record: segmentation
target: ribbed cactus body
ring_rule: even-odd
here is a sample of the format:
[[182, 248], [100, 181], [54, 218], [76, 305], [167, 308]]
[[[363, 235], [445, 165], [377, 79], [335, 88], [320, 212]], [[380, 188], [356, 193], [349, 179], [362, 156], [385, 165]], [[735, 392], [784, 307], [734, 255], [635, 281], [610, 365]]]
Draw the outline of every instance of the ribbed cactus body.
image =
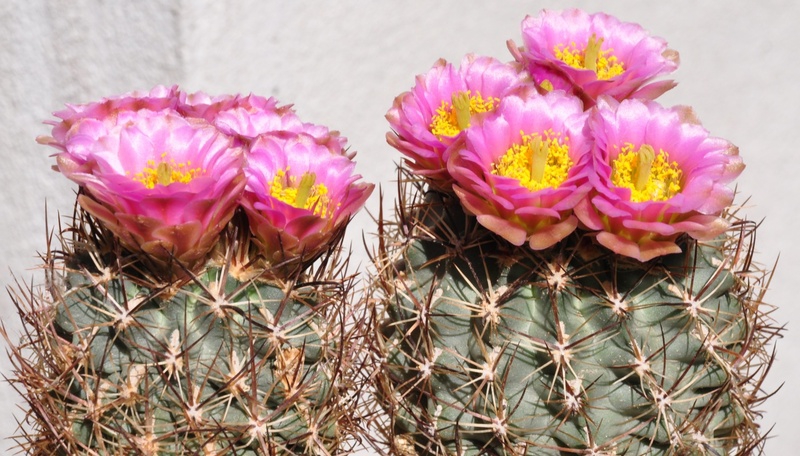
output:
[[577, 233], [548, 250], [537, 252], [501, 241], [462, 213], [453, 196], [429, 192], [424, 201], [402, 214], [397, 232], [386, 235], [385, 245], [400, 246], [384, 252], [380, 280], [384, 293], [385, 318], [380, 331], [383, 358], [382, 399], [393, 415], [394, 452], [398, 454], [496, 455], [591, 454], [715, 454], [746, 453], [758, 434], [752, 423], [753, 386], [747, 372], [761, 352], [754, 347], [761, 316], [746, 277], [749, 259], [742, 253], [739, 232], [707, 243], [686, 240], [682, 253], [643, 263], [621, 257], [595, 246], [590, 235]]
[[133, 264], [123, 268], [99, 264], [97, 252], [70, 249], [86, 242], [67, 243], [63, 259], [49, 258], [47, 290], [39, 295], [19, 296], [18, 305], [27, 302], [24, 313], [33, 329], [23, 341], [13, 361], [20, 366], [16, 383], [27, 389], [32, 411], [26, 421], [34, 428], [23, 445], [31, 454], [212, 455], [344, 454], [352, 397], [346, 395], [353, 356], [352, 333], [343, 326], [349, 284], [338, 266], [321, 265], [293, 278], [240, 280], [242, 269], [228, 262], [211, 261], [204, 270], [179, 283], [161, 286], [143, 277]]

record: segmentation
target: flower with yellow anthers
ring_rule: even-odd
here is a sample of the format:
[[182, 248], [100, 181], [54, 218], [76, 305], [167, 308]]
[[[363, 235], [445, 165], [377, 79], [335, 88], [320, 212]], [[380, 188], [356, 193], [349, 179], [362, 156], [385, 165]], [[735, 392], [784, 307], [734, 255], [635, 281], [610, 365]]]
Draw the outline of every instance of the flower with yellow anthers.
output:
[[313, 214], [324, 218], [328, 216], [331, 211], [331, 203], [327, 187], [324, 183], [316, 183], [316, 173], [312, 172], [305, 172], [299, 178], [295, 175], [290, 175], [291, 168], [288, 165], [286, 168], [278, 170], [269, 186], [271, 196], [280, 200], [296, 208], [300, 208], [310, 210]]
[[597, 80], [607, 80], [622, 75], [625, 71], [622, 63], [616, 55], [614, 55], [613, 49], [603, 49], [604, 38], [599, 38], [593, 33], [589, 38], [585, 46], [580, 47], [573, 42], [569, 45], [555, 45], [554, 52], [556, 58], [573, 68], [581, 70], [589, 70], [595, 73]]
[[463, 131], [475, 123], [478, 118], [495, 110], [503, 97], [516, 91], [535, 91], [529, 77], [518, 65], [503, 63], [493, 58], [471, 55], [466, 55], [458, 68], [440, 59], [428, 73], [417, 76], [415, 87], [395, 98], [393, 106], [386, 115], [392, 129], [387, 135], [387, 141], [404, 155], [410, 168], [420, 175], [427, 177], [430, 184], [440, 188], [447, 188], [451, 182], [446, 169], [448, 147], [460, 137]]
[[355, 212], [361, 208], [375, 185], [359, 182], [361, 176], [354, 173], [355, 163], [338, 148], [332, 149], [327, 145], [318, 143], [313, 136], [302, 133], [283, 132], [258, 136], [253, 142], [247, 155], [245, 170], [247, 182], [241, 202], [249, 221], [249, 227], [267, 262], [275, 266], [290, 260], [296, 265], [302, 265], [314, 259], [326, 249]]
[[552, 246], [575, 230], [579, 222], [573, 214], [573, 207], [584, 198], [589, 189], [589, 169], [591, 142], [584, 132], [586, 117], [581, 101], [560, 91], [543, 95], [533, 94], [525, 97], [509, 96], [503, 99], [496, 111], [489, 115], [478, 125], [469, 129], [454, 146], [447, 167], [454, 180], [453, 189], [468, 212], [475, 215], [479, 223], [517, 246], [527, 243], [530, 248], [538, 250]]
[[582, 98], [588, 107], [592, 106], [600, 95], [607, 95], [619, 100], [630, 98], [653, 99], [673, 87], [675, 83], [670, 80], [651, 82], [655, 77], [675, 71], [678, 64], [678, 54], [668, 48], [664, 39], [651, 36], [638, 24], [622, 22], [612, 16], [602, 13], [589, 14], [576, 8], [562, 11], [543, 10], [538, 16], [529, 16], [522, 22], [522, 30], [524, 47], [518, 49], [513, 43], [509, 43], [509, 48], [517, 61], [523, 64], [530, 72], [540, 90], [546, 90], [551, 87], [564, 89]]
[[479, 91], [466, 90], [453, 93], [450, 101], [442, 101], [440, 106], [431, 120], [430, 127], [431, 132], [439, 139], [456, 137], [460, 132], [468, 128], [472, 121], [474, 115], [493, 111], [500, 100], [495, 97], [488, 97], [484, 98]]
[[140, 182], [148, 189], [152, 189], [158, 186], [166, 186], [176, 183], [188, 183], [205, 172], [204, 168], [193, 168], [190, 161], [183, 163], [176, 163], [174, 159], [168, 159], [168, 152], [162, 153], [158, 162], [154, 159], [148, 159], [144, 167], [133, 176], [132, 180]]
[[149, 94], [133, 94], [79, 106], [70, 106], [69, 110], [57, 114], [63, 122], [54, 123], [53, 136], [40, 138], [40, 142], [54, 146], [60, 151], [57, 155], [58, 170], [81, 186], [80, 205], [113, 232], [126, 249], [146, 254], [146, 258], [164, 266], [166, 277], [201, 266], [209, 252], [216, 243], [220, 232], [232, 217], [244, 186], [243, 151], [233, 140], [202, 120], [183, 117], [173, 107], [177, 99], [174, 89], [157, 88]]
[[654, 102], [627, 100], [619, 103], [611, 99], [601, 99], [589, 118], [588, 124], [595, 141], [591, 175], [592, 193], [576, 207], [575, 213], [586, 227], [597, 232], [597, 241], [614, 252], [644, 261], [663, 255], [681, 251], [675, 240], [683, 233], [700, 240], [712, 239], [728, 228], [728, 222], [719, 216], [733, 201], [733, 192], [727, 185], [739, 175], [744, 167], [736, 147], [722, 139], [712, 137], [696, 120], [688, 108], [667, 109]]

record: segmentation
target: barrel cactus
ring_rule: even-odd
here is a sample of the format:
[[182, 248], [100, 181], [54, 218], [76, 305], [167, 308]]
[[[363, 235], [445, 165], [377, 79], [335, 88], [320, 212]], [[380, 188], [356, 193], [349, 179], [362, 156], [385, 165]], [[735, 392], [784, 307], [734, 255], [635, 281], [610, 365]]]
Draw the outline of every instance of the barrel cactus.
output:
[[[675, 84], [651, 79], [675, 69], [678, 55], [634, 24], [623, 24], [608, 15], [549, 11], [523, 21], [524, 47], [509, 46], [516, 60], [501, 71], [484, 64], [485, 57], [467, 56], [459, 69], [440, 61], [411, 91], [398, 97], [387, 116], [392, 128], [388, 141], [405, 155], [395, 219], [381, 218], [372, 299], [381, 318], [376, 328], [376, 397], [387, 413], [383, 428], [387, 452], [398, 455], [609, 455], [750, 454], [761, 449], [764, 436], [756, 409], [766, 396], [760, 385], [772, 359], [766, 347], [776, 332], [762, 298], [769, 274], [752, 262], [756, 225], [740, 218], [732, 206], [733, 191], [727, 186], [744, 168], [734, 145], [708, 134], [688, 108], [665, 108], [651, 100]], [[494, 88], [490, 108], [474, 100], [488, 81], [510, 81], [505, 91]], [[453, 124], [448, 136], [435, 129], [444, 119]]]
[[80, 185], [77, 210], [44, 255], [45, 286], [11, 293], [27, 330], [20, 343], [10, 350], [16, 373], [12, 381], [30, 406], [16, 441], [28, 455], [92, 455], [101, 454], [184, 455], [348, 454], [352, 448], [358, 385], [352, 384], [362, 337], [350, 295], [353, 285], [340, 239], [350, 217], [363, 203], [373, 186], [359, 182], [343, 139], [325, 128], [300, 122], [292, 111], [262, 97], [211, 97], [160, 87], [148, 93], [134, 93], [60, 111], [51, 136], [40, 140], [57, 148], [58, 170]]

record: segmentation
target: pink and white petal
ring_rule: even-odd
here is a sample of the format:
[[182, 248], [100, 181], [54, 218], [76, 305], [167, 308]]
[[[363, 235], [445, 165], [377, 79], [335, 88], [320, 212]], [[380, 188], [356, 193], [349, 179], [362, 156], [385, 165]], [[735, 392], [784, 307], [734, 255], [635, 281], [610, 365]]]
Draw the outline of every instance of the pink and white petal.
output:
[[527, 231], [505, 218], [490, 214], [479, 214], [477, 217], [477, 221], [486, 228], [502, 237], [515, 246], [520, 246], [525, 243], [527, 236]]
[[532, 250], [542, 250], [551, 247], [565, 238], [573, 232], [578, 227], [578, 220], [574, 215], [570, 215], [560, 222], [549, 225], [536, 230], [529, 238], [529, 245]]

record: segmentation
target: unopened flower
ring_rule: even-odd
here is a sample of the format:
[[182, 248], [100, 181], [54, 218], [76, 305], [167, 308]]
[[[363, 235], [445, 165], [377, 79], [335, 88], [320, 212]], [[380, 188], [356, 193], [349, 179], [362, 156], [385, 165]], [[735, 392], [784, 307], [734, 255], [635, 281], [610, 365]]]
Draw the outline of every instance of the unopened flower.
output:
[[304, 133], [284, 132], [259, 136], [251, 145], [245, 170], [247, 183], [242, 200], [242, 205], [248, 217], [250, 229], [268, 262], [274, 264], [292, 260], [307, 261], [316, 257], [326, 249], [337, 233], [362, 206], [375, 185], [358, 182], [361, 176], [353, 174], [355, 163], [341, 153], [317, 142], [312, 136]]
[[[678, 53], [668, 48], [664, 39], [651, 36], [638, 24], [622, 22], [612, 16], [602, 13], [589, 14], [576, 8], [562, 11], [543, 10], [538, 16], [529, 16], [521, 23], [524, 47], [520, 49], [510, 46], [513, 54], [535, 75], [543, 67], [554, 70], [556, 74], [571, 82], [576, 93], [590, 106], [603, 94], [621, 100], [628, 98], [653, 99], [676, 85], [673, 81], [649, 82], [655, 77], [675, 71], [678, 64]], [[550, 81], [541, 78], [535, 82], [540, 86], [547, 83], [554, 85], [561, 81]]]
[[734, 180], [744, 168], [736, 147], [722, 139], [709, 136], [708, 131], [698, 124], [689, 108], [667, 109], [653, 102], [630, 100], [619, 102], [603, 98], [592, 112], [589, 121], [590, 130], [595, 139], [591, 196], [576, 208], [576, 213], [586, 227], [598, 231], [597, 242], [617, 253], [645, 261], [664, 254], [681, 252], [675, 240], [683, 233], [700, 240], [712, 239], [728, 228], [728, 222], [719, 216], [732, 202], [734, 194], [727, 184]]
[[534, 90], [528, 76], [517, 65], [504, 63], [489, 57], [466, 55], [458, 68], [440, 59], [428, 73], [417, 76], [416, 84], [411, 91], [403, 93], [395, 99], [393, 106], [386, 115], [393, 131], [387, 135], [387, 142], [404, 154], [411, 169], [421, 175], [428, 177], [430, 183], [446, 187], [448, 182], [446, 150], [481, 114], [495, 110], [501, 99], [512, 92], [526, 87]]
[[176, 260], [189, 269], [199, 265], [216, 242], [219, 234], [232, 216], [244, 184], [242, 168], [243, 151], [232, 144], [232, 140], [207, 123], [182, 117], [166, 102], [170, 97], [159, 98], [155, 103], [149, 96], [129, 95], [71, 108], [72, 115], [57, 114], [63, 121], [54, 125], [52, 137], [40, 138], [40, 142], [56, 147], [60, 152], [56, 154], [58, 170], [81, 186], [85, 192], [78, 197], [81, 207], [102, 222], [130, 250], [143, 253], [163, 266]]
[[477, 217], [478, 222], [516, 246], [527, 242], [532, 249], [538, 250], [552, 246], [576, 229], [578, 222], [573, 213], [573, 207], [584, 198], [589, 188], [588, 177], [591, 145], [584, 131], [586, 117], [580, 100], [560, 92], [553, 92], [543, 96], [538, 95], [521, 98], [514, 96], [506, 97], [494, 113], [466, 132], [462, 140], [455, 144], [447, 167], [454, 180], [453, 189], [466, 209]]

